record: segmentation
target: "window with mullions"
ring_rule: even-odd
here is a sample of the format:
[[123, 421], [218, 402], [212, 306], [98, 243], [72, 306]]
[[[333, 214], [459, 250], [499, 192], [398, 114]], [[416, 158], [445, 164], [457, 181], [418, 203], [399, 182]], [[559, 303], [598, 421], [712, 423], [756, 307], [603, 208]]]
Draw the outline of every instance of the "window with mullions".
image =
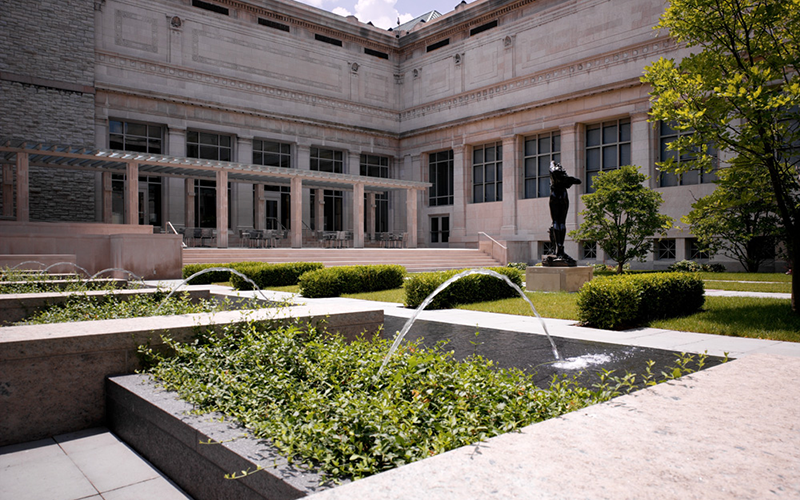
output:
[[705, 260], [710, 259], [710, 253], [707, 251], [701, 249], [697, 239], [693, 238], [687, 240], [687, 252], [690, 260]]
[[429, 205], [434, 206], [453, 205], [454, 201], [454, 183], [453, 179], [454, 171], [454, 158], [452, 149], [440, 152], [429, 154], [429, 181], [432, 185], [429, 189]]
[[[692, 170], [679, 174], [663, 171], [659, 171], [659, 187], [665, 187], [683, 185], [689, 185], [703, 183], [710, 183], [717, 179], [716, 170], [716, 151], [713, 147], [709, 145], [707, 150], [709, 155], [713, 157], [714, 170], [707, 172], [700, 170]], [[660, 122], [659, 127], [660, 144], [659, 153], [659, 161], [665, 161], [673, 158], [678, 166], [683, 163], [696, 159], [695, 152], [687, 153], [679, 156], [678, 151], [672, 151], [668, 149], [668, 144], [682, 136], [692, 134], [692, 131], [680, 131], [673, 129], [669, 123], [665, 122]]]
[[631, 125], [629, 119], [620, 119], [586, 126], [586, 144], [585, 148], [586, 158], [586, 193], [595, 192], [592, 186], [593, 180], [600, 172], [614, 170], [621, 166], [631, 164]]
[[310, 169], [319, 171], [335, 173], [343, 173], [343, 167], [344, 163], [343, 158], [343, 152], [335, 150], [312, 147], [310, 150]]
[[656, 244], [656, 260], [675, 260], [676, 256], [676, 243], [674, 239], [661, 239]]
[[473, 184], [473, 203], [502, 201], [502, 171], [503, 167], [502, 160], [502, 143], [498, 142], [473, 148], [473, 176], [472, 180]]
[[[389, 178], [389, 157], [375, 155], [363, 154], [360, 157], [360, 175], [367, 176], [385, 178]], [[375, 232], [388, 232], [388, 213], [389, 199], [388, 192], [380, 192], [375, 194], [375, 227], [373, 228]], [[369, 232], [369, 228], [366, 228], [367, 214], [365, 209], [364, 218], [365, 230]], [[367, 195], [365, 192], [365, 207], [366, 205]]]
[[253, 142], [253, 163], [259, 165], [279, 167], [287, 168], [291, 168], [291, 148], [290, 144], [254, 139]]
[[592, 260], [597, 258], [597, 246], [596, 242], [592, 241], [585, 241], [581, 243], [581, 249], [582, 259], [588, 260]]
[[118, 150], [159, 154], [163, 154], [163, 145], [164, 127], [156, 125], [151, 125], [139, 123], [109, 120], [109, 148]]
[[203, 132], [189, 130], [187, 133], [187, 157], [211, 160], [226, 161], [232, 161], [232, 136]]
[[560, 164], [560, 132], [552, 132], [525, 138], [524, 163], [524, 198], [548, 197], [550, 193], [549, 165], [552, 160]]

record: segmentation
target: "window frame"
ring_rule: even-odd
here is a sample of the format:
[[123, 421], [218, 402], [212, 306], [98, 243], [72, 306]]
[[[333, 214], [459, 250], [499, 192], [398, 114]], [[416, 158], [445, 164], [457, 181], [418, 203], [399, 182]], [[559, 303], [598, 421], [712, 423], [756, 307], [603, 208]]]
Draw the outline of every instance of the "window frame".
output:
[[[658, 187], [670, 187], [713, 183], [717, 178], [716, 172], [718, 168], [718, 151], [711, 145], [706, 145], [707, 149], [712, 159], [713, 169], [707, 172], [702, 169], [693, 169], [680, 174], [665, 172], [658, 168], [657, 175], [657, 181]], [[667, 122], [659, 121], [658, 130], [658, 162], [667, 161], [669, 155], [673, 155], [677, 164], [685, 163], [695, 159], [695, 154], [689, 153], [679, 156], [677, 151], [666, 150], [667, 145], [680, 137], [694, 134], [693, 130], [682, 131], [676, 130]]]
[[[502, 155], [503, 151], [502, 141], [495, 141], [478, 146], [474, 146], [472, 152], [472, 203], [487, 203], [503, 201], [503, 160]], [[489, 150], [495, 157], [491, 160], [487, 159]], [[481, 175], [476, 175], [478, 171]]]
[[[164, 141], [166, 126], [155, 124], [117, 119], [109, 119], [108, 136], [109, 144], [109, 148], [123, 151], [140, 152], [154, 154], [164, 154]], [[146, 128], [144, 137], [139, 134], [131, 133], [128, 129], [132, 126], [142, 126]], [[129, 141], [129, 137], [131, 139], [144, 140], [145, 144], [144, 148], [131, 147], [133, 141]], [[114, 136], [118, 136], [122, 146], [121, 148], [112, 146]], [[114, 132], [115, 124], [119, 124], [120, 132]], [[158, 144], [158, 148], [153, 148], [155, 140]]]
[[[549, 197], [550, 193], [550, 180], [549, 167], [551, 160], [560, 163], [561, 159], [561, 134], [559, 130], [549, 131], [524, 138], [523, 146], [523, 199], [531, 199]], [[548, 141], [548, 152], [541, 153], [541, 143], [544, 139]]]
[[[216, 161], [234, 161], [234, 152], [235, 136], [227, 134], [191, 129], [186, 131], [186, 157]], [[216, 136], [216, 144], [209, 142], [201, 142], [202, 139], [209, 139]], [[203, 154], [216, 149], [216, 155], [211, 156]], [[196, 148], [196, 152], [192, 152], [191, 148]], [[222, 144], [226, 140], [229, 144], [227, 145]], [[227, 151], [228, 155], [221, 154]]]
[[655, 255], [655, 260], [660, 261], [676, 260], [677, 250], [676, 240], [673, 238], [664, 238], [659, 240], [656, 242]]
[[[592, 184], [594, 177], [600, 173], [617, 169], [621, 166], [632, 164], [632, 140], [631, 119], [627, 117], [617, 119], [607, 120], [591, 124], [586, 126], [584, 135], [585, 141], [584, 147], [585, 161], [585, 193], [593, 193]], [[615, 130], [613, 141], [607, 133], [612, 126]], [[599, 131], [598, 137], [594, 138], [592, 133]]]
[[[267, 139], [260, 139], [253, 139], [252, 163], [256, 165], [269, 166], [281, 168], [292, 168], [293, 155], [291, 149], [291, 144]], [[278, 151], [274, 151], [265, 149], [265, 145], [270, 145], [277, 146]], [[272, 159], [277, 159], [277, 162], [273, 161], [271, 162], [265, 161], [268, 157]]]
[[454, 151], [451, 149], [428, 154], [429, 181], [432, 185], [429, 189], [429, 196], [428, 198], [429, 206], [449, 206], [454, 204]]

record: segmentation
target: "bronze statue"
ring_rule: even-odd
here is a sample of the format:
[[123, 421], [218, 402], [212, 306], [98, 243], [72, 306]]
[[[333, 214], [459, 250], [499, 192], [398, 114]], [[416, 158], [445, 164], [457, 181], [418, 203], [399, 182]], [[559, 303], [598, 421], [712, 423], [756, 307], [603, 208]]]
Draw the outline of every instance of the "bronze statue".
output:
[[552, 222], [552, 226], [549, 230], [550, 240], [555, 250], [555, 255], [546, 255], [541, 263], [545, 266], [562, 267], [572, 267], [577, 265], [576, 261], [564, 252], [564, 242], [566, 234], [566, 221], [569, 205], [569, 200], [567, 189], [576, 184], [581, 184], [581, 179], [569, 176], [563, 166], [551, 161], [550, 168], [550, 177], [551, 183], [549, 204]]

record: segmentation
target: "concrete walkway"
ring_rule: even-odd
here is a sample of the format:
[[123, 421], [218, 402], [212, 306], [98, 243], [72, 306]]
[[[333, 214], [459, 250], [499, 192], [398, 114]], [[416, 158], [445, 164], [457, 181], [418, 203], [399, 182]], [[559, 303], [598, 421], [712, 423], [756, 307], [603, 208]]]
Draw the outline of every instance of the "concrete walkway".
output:
[[[320, 499], [426, 498], [430, 500], [456, 498], [756, 498], [770, 494], [780, 498], [800, 498], [800, 435], [795, 424], [800, 414], [800, 344], [644, 328], [620, 332], [577, 327], [574, 321], [545, 319], [552, 336], [709, 354], [745, 358], [599, 405], [471, 446], [313, 496]], [[176, 499], [189, 497], [107, 430], [96, 429], [0, 448], [0, 498], [17, 500], [138, 499]], [[423, 311], [419, 319], [537, 334], [543, 334], [537, 318], [462, 310]], [[382, 309], [387, 317], [408, 318], [415, 313], [399, 304], [338, 298], [298, 300], [303, 302], [351, 309], [356, 302], [366, 309]], [[274, 300], [294, 298], [293, 294], [265, 291]]]
[[22, 444], [0, 447], [0, 498], [11, 500], [140, 500], [147, 499], [170, 500], [191, 500], [175, 485], [106, 429], [92, 429]]

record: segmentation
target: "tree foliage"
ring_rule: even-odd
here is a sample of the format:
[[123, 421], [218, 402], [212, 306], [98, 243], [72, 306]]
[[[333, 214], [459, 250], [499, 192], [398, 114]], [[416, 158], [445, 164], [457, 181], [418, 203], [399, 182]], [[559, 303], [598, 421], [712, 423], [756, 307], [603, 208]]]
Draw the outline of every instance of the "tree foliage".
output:
[[[694, 131], [672, 142], [672, 149], [685, 153], [700, 151], [695, 161], [678, 164], [666, 161], [661, 167], [678, 173], [693, 168], [710, 168], [712, 158], [702, 153], [705, 145], [711, 143], [731, 154], [730, 169], [750, 171], [766, 179], [775, 204], [775, 212], [780, 218], [790, 260], [797, 263], [800, 250], [800, 181], [797, 174], [800, 160], [800, 127], [797, 122], [800, 99], [800, 0], [672, 0], [656, 28], [667, 30], [670, 36], [688, 48], [689, 54], [678, 62], [663, 58], [646, 67], [642, 81], [651, 85], [651, 119], [672, 122], [677, 130]], [[800, 279], [794, 273], [792, 309], [797, 311], [794, 292]]]
[[623, 166], [618, 169], [600, 173], [593, 181], [595, 192], [581, 197], [586, 207], [580, 214], [584, 217], [584, 221], [577, 230], [569, 234], [574, 240], [595, 241], [617, 264], [617, 272], [621, 273], [625, 263], [635, 259], [644, 260], [652, 246], [652, 236], [658, 232], [663, 235], [672, 225], [672, 218], [658, 212], [663, 199], [659, 193], [643, 185], [649, 176], [641, 174], [636, 166]]
[[724, 169], [719, 172], [718, 187], [712, 194], [702, 198], [692, 205], [693, 210], [682, 220], [691, 225], [692, 233], [697, 237], [700, 247], [706, 249], [711, 253], [723, 253], [739, 261], [747, 272], [757, 272], [760, 265], [774, 255], [773, 251], [779, 241], [781, 221], [775, 212], [775, 204], [767, 179], [758, 175], [755, 170], [742, 170]]

